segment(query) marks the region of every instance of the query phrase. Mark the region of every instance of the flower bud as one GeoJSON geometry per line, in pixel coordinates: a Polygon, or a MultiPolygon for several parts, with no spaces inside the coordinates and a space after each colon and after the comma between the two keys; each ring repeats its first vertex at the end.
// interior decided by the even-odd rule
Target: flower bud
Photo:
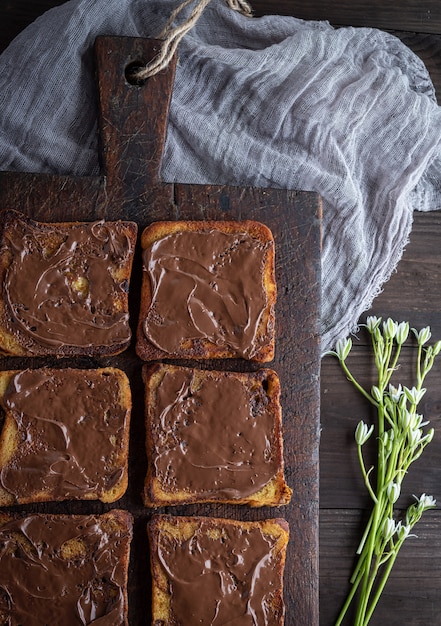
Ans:
{"type": "Polygon", "coordinates": [[[413,413],[412,415],[411,413],[411,420],[410,427],[413,429],[421,428],[426,425],[429,424],[429,421],[423,421],[424,418],[422,414],[413,413]]]}
{"type": "Polygon", "coordinates": [[[383,324],[383,333],[385,338],[388,339],[393,339],[395,336],[397,332],[398,326],[398,324],[390,318],[388,318],[385,323],[384,321],[383,324]]]}
{"type": "Polygon", "coordinates": [[[378,351],[382,354],[383,354],[384,348],[384,339],[380,331],[377,329],[375,333],[375,339],[377,343],[378,351]]]}
{"type": "Polygon", "coordinates": [[[424,345],[431,337],[431,330],[429,326],[425,327],[418,331],[416,329],[412,329],[413,332],[420,346],[424,345]]]}
{"type": "Polygon", "coordinates": [[[404,392],[409,402],[414,404],[416,405],[420,402],[426,391],[425,387],[419,390],[418,390],[414,387],[413,386],[411,390],[405,386],[404,388],[404,392]]]}
{"type": "Polygon", "coordinates": [[[378,386],[373,385],[371,388],[371,395],[376,402],[381,403],[383,399],[382,396],[382,394],[378,386]]]}
{"type": "Polygon", "coordinates": [[[412,448],[416,447],[420,442],[421,441],[422,433],[420,429],[412,429],[408,431],[407,436],[409,444],[412,448]]]}
{"type": "Polygon", "coordinates": [[[381,322],[381,317],[379,318],[375,316],[368,316],[366,322],[366,327],[370,333],[373,333],[378,327],[381,322]]]}
{"type": "Polygon", "coordinates": [[[404,392],[403,392],[399,400],[398,405],[400,409],[405,409],[407,401],[407,398],[404,392]]]}
{"type": "Polygon", "coordinates": [[[396,482],[392,482],[388,485],[387,490],[387,495],[390,503],[394,504],[398,499],[400,495],[401,489],[400,485],[396,482]]]}
{"type": "Polygon", "coordinates": [[[386,518],[382,528],[382,533],[386,541],[389,541],[393,536],[396,530],[396,525],[393,519],[389,518],[386,518]]]}
{"type": "Polygon", "coordinates": [[[400,399],[403,394],[403,392],[401,384],[399,384],[398,387],[393,386],[395,385],[389,384],[389,394],[391,399],[396,403],[398,403],[400,399]]]}
{"type": "Polygon", "coordinates": [[[441,351],[441,341],[437,341],[433,346],[433,356],[437,356],[441,351]]]}
{"type": "Polygon", "coordinates": [[[436,500],[430,495],[422,494],[418,500],[418,505],[424,510],[425,510],[436,507],[436,500]]]}
{"type": "Polygon", "coordinates": [[[407,431],[411,426],[413,422],[414,415],[407,410],[408,409],[404,409],[399,411],[398,422],[403,431],[407,431]]]}
{"type": "Polygon", "coordinates": [[[360,421],[356,427],[355,436],[356,443],[360,446],[364,445],[364,444],[371,436],[374,429],[373,423],[369,428],[365,422],[360,421]]]}
{"type": "Polygon", "coordinates": [[[345,361],[352,347],[352,340],[349,338],[345,338],[347,339],[342,339],[338,340],[337,345],[336,343],[335,351],[340,361],[345,361]]]}
{"type": "Polygon", "coordinates": [[[431,428],[426,434],[421,441],[425,443],[429,443],[433,440],[434,434],[434,428],[431,428]]]}
{"type": "Polygon", "coordinates": [[[409,334],[409,323],[407,322],[401,322],[398,326],[396,334],[396,340],[399,345],[403,344],[407,339],[409,334]]]}
{"type": "Polygon", "coordinates": [[[395,436],[393,429],[389,429],[389,430],[384,432],[382,436],[382,441],[384,449],[384,453],[387,458],[391,453],[393,445],[393,441],[395,436]]]}
{"type": "Polygon", "coordinates": [[[399,540],[405,540],[409,535],[411,529],[411,525],[404,525],[400,520],[396,526],[396,532],[399,540]]]}
{"type": "Polygon", "coordinates": [[[419,498],[414,495],[416,502],[408,508],[406,515],[406,520],[411,523],[416,523],[421,517],[424,512],[429,509],[436,507],[436,500],[430,495],[426,495],[424,492],[419,498]]]}

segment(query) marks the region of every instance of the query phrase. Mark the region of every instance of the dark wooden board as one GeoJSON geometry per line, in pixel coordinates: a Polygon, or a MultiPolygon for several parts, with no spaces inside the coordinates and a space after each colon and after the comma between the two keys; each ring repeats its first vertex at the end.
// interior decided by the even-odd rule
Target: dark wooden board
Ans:
{"type": "MultiPolygon", "coordinates": [[[[439,565],[439,557],[441,550],[441,536],[439,530],[441,523],[441,514],[439,510],[433,510],[425,513],[415,529],[417,536],[407,539],[394,565],[393,571],[371,620],[368,626],[441,626],[440,605],[441,571],[439,565]]],[[[365,524],[367,520],[364,512],[347,509],[321,510],[321,543],[320,564],[321,580],[320,603],[320,626],[333,626],[348,589],[348,579],[355,562],[354,555],[365,524]]],[[[354,614],[350,612],[345,624],[352,626],[354,614]]]]}
{"type": "Polygon", "coordinates": [[[12,39],[16,37],[22,30],[46,11],[67,1],[68,0],[32,0],[30,3],[29,0],[15,0],[12,3],[7,0],[1,0],[0,5],[0,50],[4,49],[12,39]]]}
{"type": "MultiPolygon", "coordinates": [[[[398,30],[419,33],[441,33],[441,7],[438,0],[403,0],[398,3],[394,0],[316,0],[308,2],[301,0],[250,0],[255,15],[272,14],[286,15],[308,20],[326,20],[335,25],[376,27],[387,30],[398,30]]],[[[0,22],[0,50],[10,41],[32,21],[49,9],[62,4],[68,0],[14,0],[14,2],[0,2],[0,11],[2,18],[0,22]]]]}
{"type": "MultiPolygon", "coordinates": [[[[318,595],[318,500],[319,392],[319,328],[321,206],[318,194],[295,191],[218,186],[172,185],[161,182],[159,175],[174,72],[173,66],[140,86],[131,84],[126,80],[126,69],[130,64],[148,61],[158,49],[156,41],[129,38],[100,38],[96,44],[97,78],[100,100],[100,126],[102,173],[99,177],[79,178],[6,172],[0,173],[0,208],[16,208],[37,219],[46,221],[108,219],[130,219],[137,222],[141,230],[152,221],[163,219],[255,219],[266,223],[272,230],[276,243],[276,278],[278,286],[276,356],[272,365],[281,378],[287,480],[294,491],[292,504],[278,508],[250,509],[245,507],[200,505],[160,509],[175,514],[193,514],[249,520],[280,516],[288,520],[291,530],[285,579],[286,625],[317,626],[319,618],[318,595]]],[[[144,444],[142,362],[136,357],[133,345],[126,352],[113,358],[65,360],[57,364],[91,367],[111,364],[126,371],[131,381],[133,402],[128,491],[120,501],[111,505],[87,502],[51,503],[13,508],[21,512],[41,511],[83,513],[104,511],[116,507],[128,508],[136,518],[130,573],[130,623],[137,626],[150,623],[150,593],[148,555],[145,526],[152,513],[142,507],[141,495],[146,466],[144,444]]],[[[136,253],[130,296],[132,327],[136,327],[140,282],[140,249],[136,253]]],[[[5,369],[54,364],[50,359],[1,358],[0,368],[5,369]]],[[[252,369],[257,366],[241,361],[207,363],[211,367],[252,369]]]]}
{"type": "MultiPolygon", "coordinates": [[[[320,626],[333,626],[335,617],[342,604],[353,565],[356,545],[361,533],[361,524],[370,501],[359,493],[359,476],[353,444],[353,428],[357,418],[366,417],[366,404],[352,389],[333,360],[327,357],[322,363],[321,382],[322,391],[320,461],[320,626]]],[[[376,0],[311,0],[307,3],[296,0],[250,0],[257,14],[281,14],[315,20],[327,19],[334,25],[378,27],[389,30],[413,50],[426,64],[438,95],[441,91],[441,4],[436,0],[407,0],[403,2],[376,0]]],[[[418,538],[407,545],[398,558],[391,577],[372,621],[372,626],[441,626],[441,570],[439,566],[441,513],[437,510],[427,512],[417,527],[418,538]]],[[[441,237],[441,212],[415,214],[410,241],[395,273],[374,303],[372,311],[380,315],[391,315],[397,319],[409,319],[414,326],[431,324],[435,339],[441,339],[441,259],[439,242],[441,237]]],[[[16,34],[45,10],[62,3],[58,0],[15,0],[0,4],[0,50],[4,49],[16,34]]],[[[407,480],[412,481],[409,490],[432,492],[440,472],[432,476],[433,467],[440,467],[441,437],[437,428],[434,440],[424,454],[430,457],[430,470],[423,458],[413,466],[407,480]]],[[[424,410],[438,425],[441,415],[441,402],[438,382],[441,372],[437,365],[429,382],[429,390],[424,402],[424,410]]],[[[366,346],[361,345],[355,354],[354,370],[365,378],[369,355],[366,346]]],[[[141,536],[144,528],[142,522],[138,527],[141,536]]]]}
{"type": "MultiPolygon", "coordinates": [[[[371,503],[365,488],[359,468],[354,437],[355,428],[360,420],[369,421],[375,419],[375,413],[370,405],[346,379],[336,359],[330,356],[323,359],[322,368],[321,411],[322,415],[321,452],[321,507],[329,509],[356,508],[369,509],[371,503]],[[341,462],[342,451],[345,451],[346,463],[341,462]]],[[[441,373],[441,360],[438,360],[426,379],[425,384],[427,391],[419,406],[419,410],[435,430],[436,435],[421,457],[411,467],[403,482],[402,495],[398,503],[404,507],[413,501],[412,494],[428,493],[441,503],[441,467],[440,463],[441,443],[441,388],[439,384],[441,373]]],[[[374,383],[374,369],[371,354],[362,343],[352,351],[347,363],[352,372],[367,389],[374,383]]],[[[415,384],[415,362],[416,350],[409,346],[403,352],[399,369],[395,376],[395,381],[411,387],[415,384]]],[[[375,459],[367,456],[366,464],[369,468],[375,459]]],[[[441,338],[441,334],[435,338],[441,338]]]]}
{"type": "Polygon", "coordinates": [[[398,30],[425,33],[441,33],[441,7],[438,0],[402,0],[398,3],[394,0],[316,0],[312,2],[305,2],[301,0],[279,0],[271,3],[266,0],[252,0],[252,5],[257,15],[273,13],[288,15],[307,20],[326,20],[335,25],[346,26],[374,27],[386,30],[398,30]]]}
{"type": "MultiPolygon", "coordinates": [[[[374,416],[370,406],[346,379],[335,358],[326,357],[322,360],[321,373],[320,511],[320,626],[332,626],[345,597],[355,560],[355,552],[371,503],[361,478],[354,439],[354,429],[360,419],[367,421],[374,416]]],[[[441,339],[441,293],[439,287],[441,279],[441,257],[440,253],[441,211],[416,213],[409,243],[395,272],[362,320],[369,314],[409,321],[416,329],[430,324],[434,341],[441,339]]],[[[439,566],[441,514],[439,508],[425,513],[415,529],[416,538],[408,539],[395,564],[390,578],[371,622],[372,626],[441,625],[441,570],[439,566]]],[[[441,373],[441,361],[437,360],[426,380],[427,392],[420,405],[421,412],[435,430],[435,437],[420,459],[413,464],[404,480],[399,507],[405,508],[413,499],[411,495],[425,492],[441,503],[441,388],[439,384],[441,373]]],[[[360,330],[348,363],[355,376],[368,387],[375,382],[375,373],[367,334],[360,330]]],[[[404,351],[396,381],[412,381],[414,376],[415,348],[411,343],[404,351]]]]}

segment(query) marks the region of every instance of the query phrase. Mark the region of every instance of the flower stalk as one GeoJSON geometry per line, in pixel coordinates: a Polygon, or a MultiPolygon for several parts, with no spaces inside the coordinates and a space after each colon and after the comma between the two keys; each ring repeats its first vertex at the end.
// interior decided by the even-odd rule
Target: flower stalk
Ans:
{"type": "Polygon", "coordinates": [[[357,551],[358,560],[350,581],[351,588],[335,624],[341,626],[351,604],[356,603],[354,626],[367,626],[373,614],[400,550],[405,540],[415,536],[411,532],[426,510],[436,507],[435,499],[425,494],[415,498],[415,502],[407,509],[404,519],[397,521],[394,507],[402,492],[402,482],[413,462],[419,458],[427,445],[432,441],[434,434],[433,428],[425,432],[428,422],[417,412],[417,408],[425,393],[424,381],[441,349],[441,341],[428,345],[431,335],[430,327],[412,331],[417,341],[416,378],[414,387],[391,384],[391,378],[397,369],[402,346],[407,340],[410,333],[409,322],[398,323],[389,318],[384,322],[379,318],[372,316],[367,318],[366,328],[370,336],[377,375],[377,379],[369,390],[365,389],[352,374],[346,362],[352,348],[352,339],[340,340],[331,354],[337,357],[347,378],[376,409],[376,423],[369,425],[360,420],[355,430],[355,439],[360,467],[365,485],[373,503],[371,514],[357,551]],[[376,439],[377,445],[377,465],[366,470],[363,448],[368,441],[376,439]],[[376,468],[376,481],[373,485],[372,474],[376,468]]]}

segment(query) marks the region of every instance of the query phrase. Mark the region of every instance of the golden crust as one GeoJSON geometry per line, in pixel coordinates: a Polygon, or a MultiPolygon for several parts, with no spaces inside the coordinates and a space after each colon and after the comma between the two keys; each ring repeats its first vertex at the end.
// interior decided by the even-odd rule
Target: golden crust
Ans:
{"type": "MultiPolygon", "coordinates": [[[[12,333],[9,328],[11,320],[9,311],[5,305],[4,297],[4,284],[6,273],[11,263],[11,256],[8,248],[5,244],[9,228],[19,219],[38,231],[39,242],[44,248],[48,255],[55,250],[66,235],[73,228],[88,222],[66,222],[48,223],[36,221],[15,210],[5,210],[0,215],[1,226],[0,237],[0,354],[8,356],[44,356],[52,354],[59,356],[76,356],[80,355],[95,356],[109,356],[118,354],[127,348],[130,342],[130,336],[125,340],[111,346],[101,345],[87,347],[64,346],[54,351],[46,346],[40,346],[33,340],[21,338],[20,333],[16,334],[12,333]],[[31,348],[26,345],[30,342],[31,348]]],[[[119,222],[105,222],[109,226],[116,224],[122,229],[128,240],[131,250],[125,263],[119,267],[115,264],[111,271],[113,279],[119,283],[129,283],[130,279],[138,230],[136,222],[119,222]]],[[[113,303],[114,313],[128,312],[128,290],[117,293],[113,303]]],[[[73,282],[80,291],[82,286],[79,282],[73,282]]],[[[75,281],[75,275],[71,279],[75,281]]]]}
{"type": "Polygon", "coordinates": [[[273,456],[277,461],[278,470],[274,477],[264,486],[253,494],[237,499],[218,498],[214,497],[208,498],[190,491],[171,491],[166,488],[156,474],[152,460],[155,454],[155,445],[152,433],[157,424],[156,396],[157,390],[166,373],[191,369],[167,364],[153,364],[143,366],[143,377],[145,389],[146,447],[148,462],[148,469],[145,481],[143,498],[145,506],[154,508],[164,506],[170,506],[195,503],[216,503],[248,505],[254,507],[284,505],[290,503],[292,491],[285,481],[284,470],[282,424],[282,416],[280,402],[280,383],[277,375],[273,370],[265,368],[253,373],[223,372],[210,372],[198,369],[192,369],[194,387],[198,388],[203,381],[205,377],[215,374],[220,380],[225,381],[234,379],[242,382],[245,388],[251,389],[260,387],[265,383],[266,410],[274,416],[273,432],[268,434],[269,439],[273,440],[274,444],[271,451],[273,456]]]}
{"type": "MultiPolygon", "coordinates": [[[[127,489],[128,483],[128,458],[130,415],[132,403],[129,381],[125,373],[117,368],[108,367],[94,370],[87,370],[92,380],[97,377],[105,377],[109,384],[116,385],[118,389],[119,405],[126,411],[127,415],[119,444],[119,451],[114,457],[112,466],[108,468],[108,472],[120,471],[121,475],[119,479],[111,488],[100,493],[86,493],[82,499],[87,500],[100,500],[105,503],[111,503],[121,498],[127,489]]],[[[17,422],[9,411],[4,410],[3,398],[9,383],[20,370],[0,371],[0,403],[4,414],[3,425],[0,421],[0,475],[3,468],[10,462],[20,445],[22,434],[17,426],[17,422]]],[[[15,504],[25,504],[39,502],[54,501],[54,494],[46,490],[16,498],[3,487],[0,482],[0,506],[9,506],[15,504]]],[[[70,369],[64,370],[55,370],[58,374],[65,372],[68,376],[70,369]]],[[[111,451],[109,442],[109,457],[111,451]]]]}
{"type": "MultiPolygon", "coordinates": [[[[265,225],[259,222],[251,220],[237,221],[223,221],[208,220],[204,221],[167,221],[155,222],[146,228],[141,235],[141,246],[143,251],[153,243],[171,234],[179,232],[209,232],[215,230],[228,234],[241,233],[245,232],[258,242],[265,245],[271,243],[267,251],[266,260],[263,272],[263,283],[267,299],[267,305],[261,316],[257,333],[257,337],[268,337],[251,360],[264,363],[273,360],[275,347],[274,337],[275,327],[275,312],[276,292],[274,240],[270,229],[265,225]]],[[[145,335],[143,325],[149,311],[152,298],[151,282],[147,272],[143,270],[140,310],[137,331],[137,337],[136,350],[139,357],[146,361],[171,357],[170,355],[152,344],[145,335]]],[[[221,347],[207,340],[200,340],[196,342],[189,342],[182,346],[184,352],[179,355],[174,354],[173,358],[216,359],[225,359],[234,358],[239,355],[232,349],[227,347],[221,347]]]]}
{"type": "Polygon", "coordinates": [[[274,549],[278,582],[278,588],[273,590],[272,601],[272,607],[274,614],[271,624],[282,626],[284,613],[283,588],[283,578],[286,559],[286,552],[289,539],[289,527],[287,521],[281,518],[275,518],[252,522],[247,522],[229,519],[162,515],[154,515],[147,527],[150,546],[150,562],[152,578],[152,624],[161,624],[161,626],[172,626],[175,622],[171,613],[171,596],[169,580],[167,573],[158,557],[158,551],[160,535],[164,533],[170,537],[178,544],[183,543],[191,538],[203,522],[209,521],[210,525],[209,531],[214,536],[221,534],[224,528],[230,526],[244,530],[259,529],[264,535],[276,540],[274,549]]]}

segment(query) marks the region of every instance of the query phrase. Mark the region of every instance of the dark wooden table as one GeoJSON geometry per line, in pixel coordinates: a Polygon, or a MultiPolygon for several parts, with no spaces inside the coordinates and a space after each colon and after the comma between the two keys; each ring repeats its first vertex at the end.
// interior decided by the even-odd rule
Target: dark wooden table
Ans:
{"type": "MultiPolygon", "coordinates": [[[[369,505],[359,474],[353,442],[353,430],[358,421],[368,416],[369,408],[347,382],[334,359],[327,357],[322,362],[321,385],[320,508],[320,626],[331,626],[347,591],[347,583],[354,561],[354,554],[369,505]]],[[[306,3],[300,0],[254,0],[252,4],[257,14],[276,13],[307,19],[324,19],[336,26],[370,26],[390,31],[399,37],[422,58],[429,70],[438,93],[441,93],[441,3],[437,0],[403,0],[399,4],[392,0],[311,0],[306,3]]],[[[418,538],[407,541],[394,567],[393,573],[371,624],[393,626],[412,625],[441,626],[441,511],[434,510],[426,513],[416,529],[418,538]]],[[[441,339],[441,213],[415,214],[411,238],[397,271],[386,285],[369,313],[409,321],[413,327],[431,326],[434,339],[441,339]]],[[[398,502],[404,506],[408,505],[409,495],[427,492],[441,502],[441,360],[427,379],[428,391],[421,405],[421,411],[435,428],[435,438],[422,457],[413,467],[403,486],[404,495],[398,502]]],[[[62,4],[60,0],[16,0],[0,3],[0,51],[31,21],[51,7],[62,4]]],[[[369,383],[372,370],[370,355],[364,336],[360,335],[360,339],[353,351],[351,361],[355,373],[369,383]]],[[[407,348],[403,358],[403,374],[409,370],[414,354],[413,349],[407,348]]]]}

